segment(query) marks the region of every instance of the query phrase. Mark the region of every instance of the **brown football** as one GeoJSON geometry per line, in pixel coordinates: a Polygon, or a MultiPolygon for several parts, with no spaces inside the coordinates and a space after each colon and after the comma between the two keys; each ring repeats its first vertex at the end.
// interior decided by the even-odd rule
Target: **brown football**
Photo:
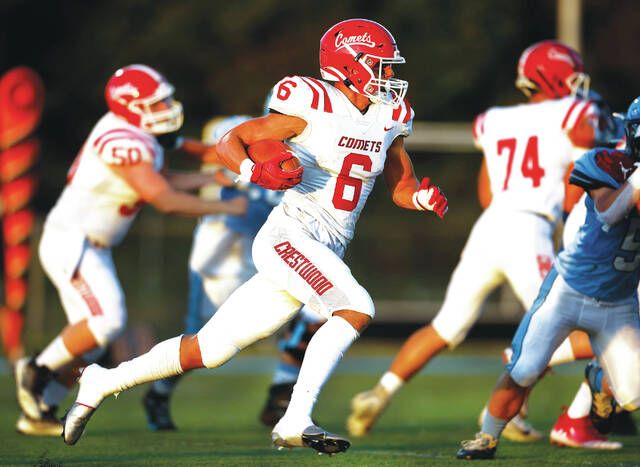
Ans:
{"type": "Polygon", "coordinates": [[[302,165],[291,148],[280,140],[261,140],[249,146],[247,149],[249,156],[254,162],[264,162],[273,158],[279,155],[284,151],[290,151],[293,157],[281,163],[281,168],[286,171],[294,170],[302,165]]]}

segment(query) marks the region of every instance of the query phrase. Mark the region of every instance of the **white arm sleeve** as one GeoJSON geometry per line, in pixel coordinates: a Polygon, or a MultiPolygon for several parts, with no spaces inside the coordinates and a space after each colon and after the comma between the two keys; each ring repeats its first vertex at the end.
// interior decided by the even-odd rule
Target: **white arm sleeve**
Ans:
{"type": "Polygon", "coordinates": [[[622,220],[629,212],[634,205],[633,195],[635,190],[634,186],[630,183],[625,183],[624,188],[609,207],[603,211],[599,211],[596,206],[595,211],[598,218],[604,225],[613,225],[622,220]]]}

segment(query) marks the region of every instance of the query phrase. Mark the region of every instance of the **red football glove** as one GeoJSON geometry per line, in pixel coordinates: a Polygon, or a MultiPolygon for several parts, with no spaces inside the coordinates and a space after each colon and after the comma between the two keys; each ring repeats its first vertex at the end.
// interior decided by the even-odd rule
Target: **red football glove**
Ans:
{"type": "Polygon", "coordinates": [[[281,163],[292,158],[291,152],[284,152],[275,157],[264,162],[255,162],[250,180],[251,182],[259,185],[265,188],[273,190],[283,190],[288,189],[298,184],[302,179],[303,171],[303,167],[298,167],[296,170],[286,171],[281,168],[281,163]]]}
{"type": "Polygon", "coordinates": [[[424,177],[418,189],[413,195],[413,203],[418,210],[432,211],[442,219],[448,211],[448,201],[444,194],[438,186],[431,185],[429,177],[424,177]]]}

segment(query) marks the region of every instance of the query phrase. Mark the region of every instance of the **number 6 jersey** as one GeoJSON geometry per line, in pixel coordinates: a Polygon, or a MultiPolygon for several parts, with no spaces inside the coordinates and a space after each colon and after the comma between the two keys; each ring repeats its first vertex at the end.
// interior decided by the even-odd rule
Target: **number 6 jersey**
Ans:
{"type": "Polygon", "coordinates": [[[284,209],[291,217],[309,216],[322,224],[345,247],[352,238],[357,220],[374,185],[375,179],[384,169],[387,150],[396,137],[410,135],[414,113],[407,101],[403,101],[395,109],[389,105],[372,103],[363,115],[342,92],[329,83],[309,77],[289,76],[280,81],[274,88],[269,104],[271,110],[303,119],[308,123],[303,133],[288,141],[304,167],[304,175],[301,183],[286,191],[282,203],[284,209]]]}
{"type": "Polygon", "coordinates": [[[66,229],[77,228],[93,241],[104,246],[112,246],[118,244],[123,239],[142,204],[137,192],[111,170],[111,166],[129,166],[141,163],[151,163],[157,172],[163,167],[163,149],[153,136],[117,117],[111,113],[107,113],[94,127],[69,171],[66,186],[56,204],[47,217],[48,224],[66,229]]]}
{"type": "Polygon", "coordinates": [[[572,97],[506,107],[491,108],[476,118],[473,125],[473,134],[476,145],[483,149],[491,185],[493,207],[537,213],[554,222],[560,217],[564,195],[564,180],[569,165],[580,153],[570,135],[575,128],[587,118],[596,129],[599,111],[594,102],[572,97]]]}

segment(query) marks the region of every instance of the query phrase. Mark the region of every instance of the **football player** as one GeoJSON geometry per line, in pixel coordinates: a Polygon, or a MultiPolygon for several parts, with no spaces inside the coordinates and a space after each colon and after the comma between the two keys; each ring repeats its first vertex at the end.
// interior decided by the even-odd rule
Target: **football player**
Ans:
{"type": "MultiPolygon", "coordinates": [[[[243,216],[211,215],[202,217],[194,232],[189,264],[189,296],[185,326],[185,334],[194,334],[206,323],[232,292],[256,272],[251,256],[251,247],[255,236],[273,208],[282,199],[282,192],[269,190],[254,184],[234,184],[235,175],[217,165],[204,163],[202,170],[216,172],[216,183],[202,188],[200,195],[208,199],[221,199],[225,200],[242,197],[248,201],[247,212],[243,216]]],[[[306,310],[292,322],[292,328],[281,344],[281,359],[274,373],[268,399],[260,415],[261,422],[271,427],[281,418],[288,404],[308,341],[319,325],[319,318],[306,310]]],[[[170,414],[170,398],[181,376],[177,376],[154,381],[142,400],[150,431],[164,431],[177,429],[170,414]]],[[[247,116],[233,116],[213,119],[204,126],[202,140],[210,150],[228,130],[251,118],[247,116]]]]}
{"type": "Polygon", "coordinates": [[[586,153],[577,161],[569,181],[589,193],[586,202],[587,214],[576,238],[557,257],[541,288],[538,296],[520,324],[512,342],[514,356],[492,391],[482,429],[473,440],[464,441],[456,456],[461,459],[486,459],[494,457],[502,430],[508,421],[518,412],[528,389],[544,371],[554,350],[573,329],[581,329],[587,333],[602,369],[595,365],[587,366],[586,377],[594,397],[593,419],[607,418],[614,410],[613,397],[623,409],[633,411],[640,407],[640,320],[637,291],[640,278],[640,243],[636,241],[640,220],[636,204],[640,199],[640,173],[635,166],[640,155],[640,98],[636,98],[630,105],[624,120],[627,150],[596,148],[586,153]]]}
{"type": "Polygon", "coordinates": [[[163,213],[196,216],[218,213],[241,214],[247,209],[245,200],[225,201],[207,201],[186,192],[211,181],[211,175],[198,173],[161,173],[164,160],[163,150],[156,137],[177,131],[182,126],[183,116],[181,104],[173,99],[174,88],[161,74],[146,65],[130,65],[115,71],[106,85],[105,98],[109,110],[93,128],[69,171],[66,186],[56,204],[47,216],[39,248],[40,258],[45,271],[57,289],[69,323],[49,345],[36,356],[19,360],[15,368],[18,401],[23,413],[18,422],[17,429],[24,434],[60,435],[62,427],[54,412],[73,382],[75,369],[96,360],[106,346],[122,333],[126,325],[127,313],[124,296],[112,258],[111,249],[122,241],[143,204],[148,203],[163,213]]]}
{"type": "MultiPolygon", "coordinates": [[[[585,74],[581,56],[574,50],[559,42],[550,40],[533,44],[523,52],[518,62],[516,86],[528,99],[527,103],[506,107],[493,107],[475,118],[472,129],[475,143],[484,153],[479,185],[488,185],[490,194],[481,197],[488,206],[474,225],[449,283],[443,304],[433,321],[410,336],[376,386],[371,390],[357,394],[352,401],[352,410],[347,422],[348,432],[355,437],[367,434],[389,403],[395,393],[432,359],[446,348],[454,348],[462,342],[482,311],[482,304],[491,291],[507,281],[526,310],[530,307],[544,278],[551,267],[554,254],[553,232],[562,215],[566,174],[575,156],[593,145],[600,127],[600,109],[594,101],[580,97],[588,91],[589,77],[585,74]]],[[[506,435],[515,440],[541,439],[542,435],[518,415],[512,422],[506,435]]],[[[572,349],[568,340],[564,348],[572,349]]]]}
{"type": "Polygon", "coordinates": [[[272,431],[272,441],[278,447],[309,447],[321,453],[335,453],[347,450],[351,442],[314,424],[311,415],[319,392],[346,351],[371,321],[375,310],[369,293],[357,282],[342,259],[377,175],[383,174],[395,204],[406,209],[435,212],[441,218],[447,213],[447,199],[429,179],[417,180],[403,139],[410,134],[414,112],[404,97],[409,83],[394,77],[394,66],[405,62],[390,31],[378,23],[363,19],[349,19],[332,26],[320,40],[320,68],[323,79],[289,75],[275,85],[269,104],[269,115],[240,124],[225,135],[216,147],[222,161],[245,180],[250,180],[270,189],[287,189],[281,203],[274,209],[254,240],[253,257],[258,273],[236,290],[197,334],[179,336],[156,345],[150,352],[110,370],[92,364],[84,370],[77,399],[66,417],[64,442],[74,445],[103,398],[150,380],[175,375],[194,368],[220,366],[247,346],[271,334],[295,316],[302,303],[327,319],[309,342],[288,409],[272,431]],[[287,140],[303,167],[286,171],[279,165],[292,157],[288,150],[263,163],[249,160],[245,147],[264,139],[287,140]]]}

